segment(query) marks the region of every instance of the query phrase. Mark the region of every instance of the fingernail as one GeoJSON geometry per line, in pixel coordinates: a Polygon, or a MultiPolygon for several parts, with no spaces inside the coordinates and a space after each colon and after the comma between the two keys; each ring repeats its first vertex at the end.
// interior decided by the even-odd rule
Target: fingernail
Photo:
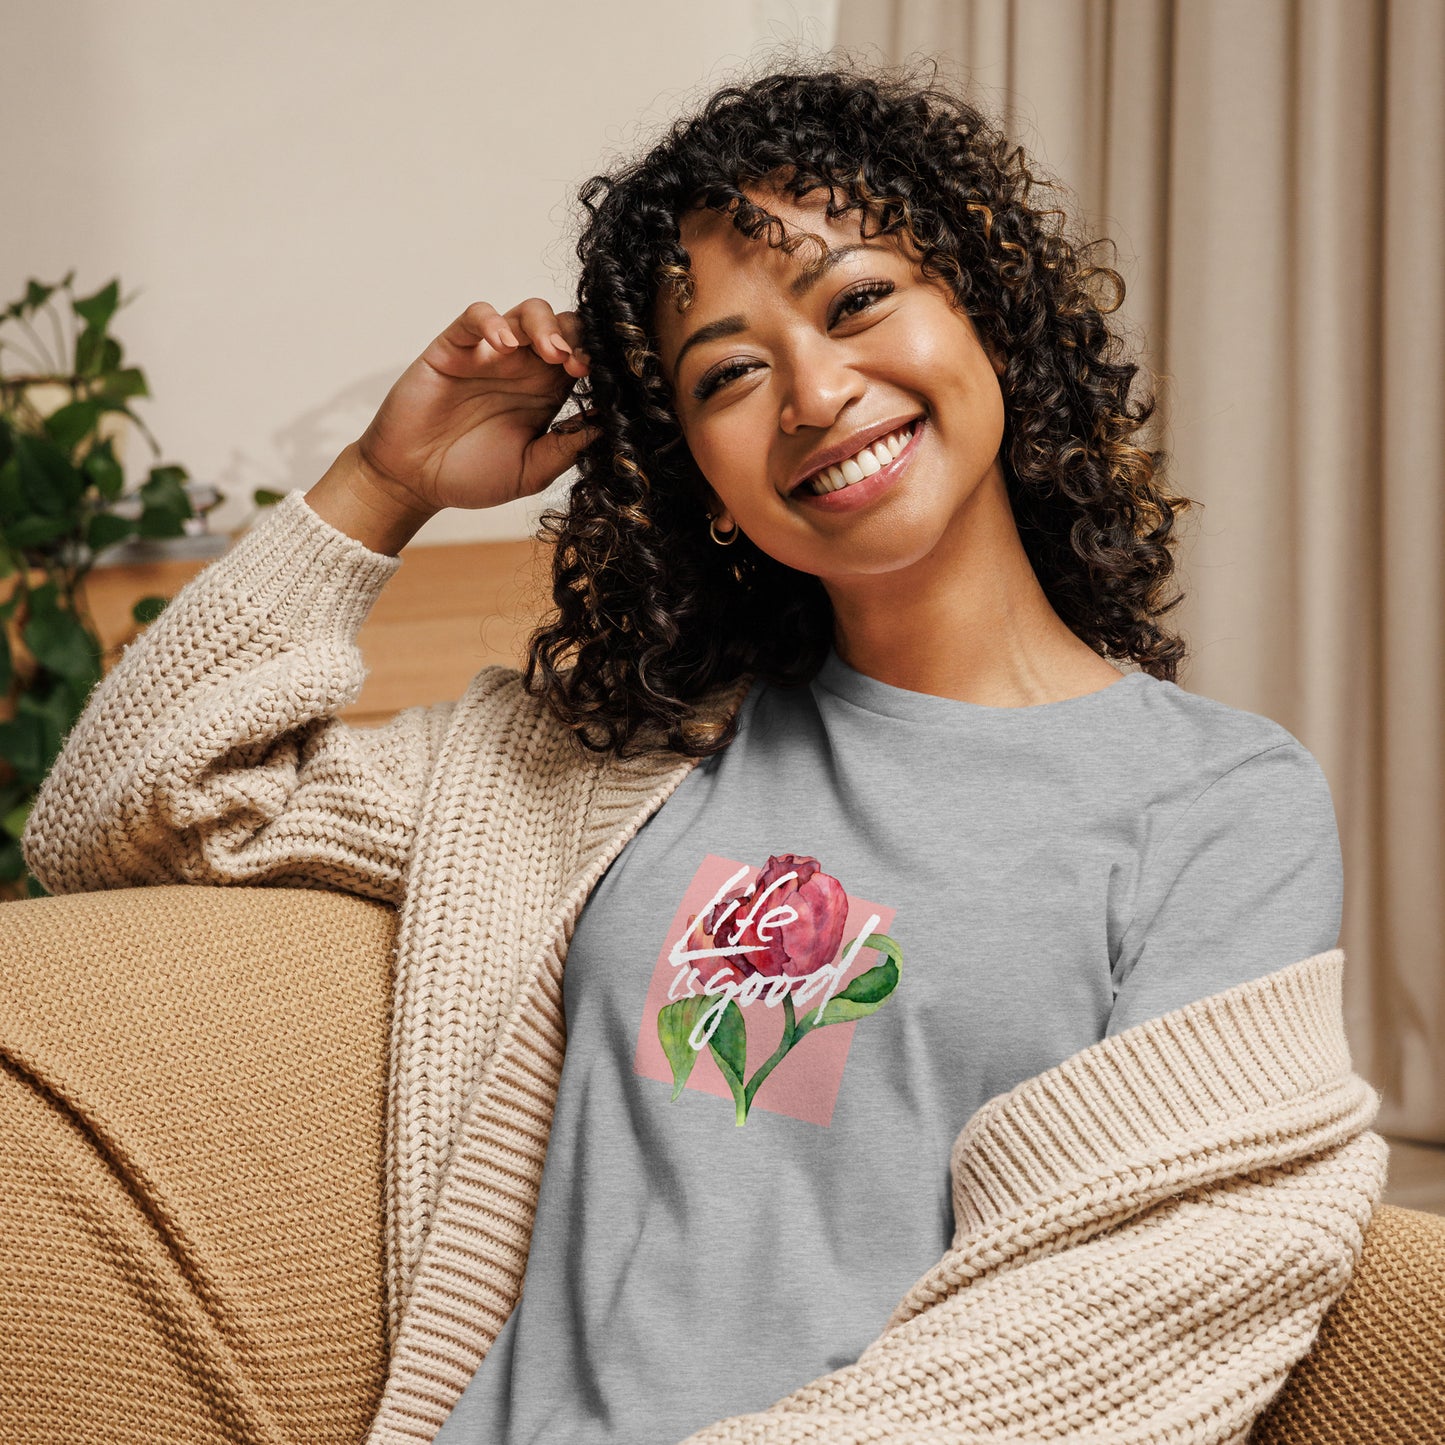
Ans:
{"type": "Polygon", "coordinates": [[[513,332],[508,328],[504,327],[500,329],[500,337],[503,342],[510,346],[516,346],[520,344],[518,339],[513,332]]]}
{"type": "Polygon", "coordinates": [[[551,338],[554,345],[565,352],[571,353],[572,349],[565,340],[559,333],[552,333],[551,338]]]}

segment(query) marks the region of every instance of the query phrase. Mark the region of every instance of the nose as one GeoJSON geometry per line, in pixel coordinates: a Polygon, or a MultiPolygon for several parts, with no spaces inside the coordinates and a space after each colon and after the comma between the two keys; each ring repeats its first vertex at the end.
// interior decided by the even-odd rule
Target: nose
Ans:
{"type": "Polygon", "coordinates": [[[779,426],[785,433],[792,434],[805,427],[829,429],[843,409],[863,395],[866,383],[851,363],[846,345],[830,338],[818,337],[801,341],[794,347],[786,364],[784,400],[779,415],[779,426]]]}

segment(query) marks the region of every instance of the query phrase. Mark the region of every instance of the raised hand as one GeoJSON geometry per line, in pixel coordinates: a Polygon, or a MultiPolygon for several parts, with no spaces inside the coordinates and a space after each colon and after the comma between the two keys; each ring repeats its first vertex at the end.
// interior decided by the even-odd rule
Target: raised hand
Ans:
{"type": "Polygon", "coordinates": [[[551,427],[578,378],[587,375],[588,357],[580,348],[580,324],[575,311],[555,312],[545,300],[530,297],[503,314],[484,300],[471,304],[398,378],[356,446],[360,461],[376,484],[392,489],[404,504],[432,513],[447,507],[486,508],[540,492],[571,466],[582,446],[597,433],[591,425],[561,432],[551,427]]]}

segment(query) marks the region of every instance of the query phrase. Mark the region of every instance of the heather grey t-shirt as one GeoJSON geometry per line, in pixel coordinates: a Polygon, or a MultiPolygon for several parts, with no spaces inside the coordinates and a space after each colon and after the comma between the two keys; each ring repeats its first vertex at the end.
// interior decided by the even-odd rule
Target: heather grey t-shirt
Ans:
{"type": "Polygon", "coordinates": [[[950,1145],[985,1101],[1119,1030],[1337,945],[1342,911],[1342,859],[1328,783],[1313,757],[1282,725],[1136,672],[1094,694],[1027,708],[993,708],[896,688],[853,670],[833,652],[808,686],[752,686],[732,745],[696,766],[616,858],[587,901],[570,944],[563,981],[568,1040],[521,1299],[438,1437],[442,1445],[670,1445],[728,1415],[762,1409],[799,1386],[857,1359],[907,1290],[951,1245],[950,1145]]]}

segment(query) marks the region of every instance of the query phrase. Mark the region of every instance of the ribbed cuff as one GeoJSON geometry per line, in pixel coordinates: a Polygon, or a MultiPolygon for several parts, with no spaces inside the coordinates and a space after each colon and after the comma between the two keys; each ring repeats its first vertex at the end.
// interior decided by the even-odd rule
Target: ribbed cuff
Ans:
{"type": "Polygon", "coordinates": [[[384,587],[402,566],[403,558],[375,552],[322,518],[305,500],[303,492],[291,490],[236,539],[229,550],[212,565],[213,579],[233,586],[252,606],[259,601],[284,618],[299,638],[334,636],[339,630],[354,638],[384,587]]]}

